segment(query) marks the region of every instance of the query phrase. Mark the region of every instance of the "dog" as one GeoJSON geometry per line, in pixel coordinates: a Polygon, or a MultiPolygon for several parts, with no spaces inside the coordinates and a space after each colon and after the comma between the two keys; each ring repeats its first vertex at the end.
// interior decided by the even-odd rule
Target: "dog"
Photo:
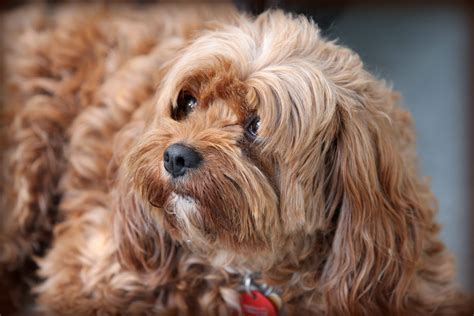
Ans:
{"type": "Polygon", "coordinates": [[[4,182],[1,214],[3,221],[0,238],[0,268],[5,278],[15,272],[29,281],[36,311],[49,315],[154,315],[230,315],[259,313],[321,315],[453,315],[463,311],[463,296],[453,282],[454,266],[452,257],[439,238],[439,225],[435,222],[436,202],[427,182],[417,172],[414,133],[410,114],[400,106],[400,96],[385,83],[369,73],[356,53],[322,37],[316,24],[309,19],[275,10],[253,17],[237,13],[231,6],[221,4],[210,7],[161,5],[142,8],[117,5],[110,7],[83,6],[29,7],[5,14],[5,101],[3,139],[6,149],[2,158],[4,182]],[[266,307],[252,305],[258,298],[266,307]]]}

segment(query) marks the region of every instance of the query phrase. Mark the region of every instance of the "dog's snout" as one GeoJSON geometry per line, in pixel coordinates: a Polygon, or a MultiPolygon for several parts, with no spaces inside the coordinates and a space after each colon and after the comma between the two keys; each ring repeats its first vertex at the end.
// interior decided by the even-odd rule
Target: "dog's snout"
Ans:
{"type": "Polygon", "coordinates": [[[202,160],[201,155],[197,151],[192,148],[182,144],[172,144],[165,150],[163,160],[165,169],[175,178],[181,176],[185,174],[187,169],[191,169],[195,168],[199,165],[202,160]]]}

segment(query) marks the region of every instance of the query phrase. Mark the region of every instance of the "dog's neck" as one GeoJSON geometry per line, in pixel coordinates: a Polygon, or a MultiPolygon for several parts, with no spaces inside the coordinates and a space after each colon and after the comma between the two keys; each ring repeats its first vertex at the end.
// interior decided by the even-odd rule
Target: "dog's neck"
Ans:
{"type": "MultiPolygon", "coordinates": [[[[266,253],[262,252],[256,252],[252,255],[239,254],[232,251],[222,250],[215,251],[212,255],[208,257],[211,265],[219,269],[225,269],[229,274],[239,275],[242,279],[246,276],[251,275],[258,275],[257,281],[281,288],[291,287],[300,283],[305,279],[309,278],[313,280],[318,279],[322,270],[324,263],[322,258],[326,258],[324,254],[329,249],[321,249],[322,245],[328,245],[321,242],[320,238],[316,236],[312,237],[306,236],[299,242],[292,241],[293,247],[292,252],[282,253],[270,252],[266,253]]],[[[282,247],[282,249],[291,249],[291,247],[282,247]]]]}

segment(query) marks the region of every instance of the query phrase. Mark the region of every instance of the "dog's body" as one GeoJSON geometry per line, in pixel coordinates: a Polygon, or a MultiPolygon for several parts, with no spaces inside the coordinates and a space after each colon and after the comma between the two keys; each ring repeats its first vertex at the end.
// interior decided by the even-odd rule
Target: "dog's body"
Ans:
{"type": "Polygon", "coordinates": [[[40,308],[50,314],[231,314],[239,309],[239,288],[245,273],[257,273],[259,281],[279,289],[287,314],[371,315],[376,314],[455,314],[460,311],[460,298],[452,283],[454,263],[438,238],[438,226],[434,223],[435,200],[427,185],[417,175],[411,117],[397,105],[397,95],[363,69],[359,57],[349,50],[322,39],[313,23],[275,11],[253,19],[229,12],[229,7],[215,6],[212,11],[196,8],[164,8],[137,10],[117,7],[97,13],[84,9],[55,9],[46,17],[37,9],[7,16],[7,74],[9,81],[5,102],[14,120],[8,128],[8,151],[3,158],[8,186],[4,188],[3,226],[0,237],[0,264],[2,271],[20,270],[34,254],[41,282],[33,290],[40,308]],[[18,17],[29,14],[28,24],[18,17]],[[46,254],[37,252],[47,246],[46,254]]]}

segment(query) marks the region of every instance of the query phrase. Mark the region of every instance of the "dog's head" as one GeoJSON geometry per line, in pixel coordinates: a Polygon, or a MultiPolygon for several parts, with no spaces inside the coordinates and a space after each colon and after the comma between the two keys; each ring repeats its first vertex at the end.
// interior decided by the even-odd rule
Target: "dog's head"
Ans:
{"type": "MultiPolygon", "coordinates": [[[[351,266],[366,269],[359,256],[366,256],[372,265],[377,262],[375,274],[390,266],[377,263],[383,256],[402,251],[412,254],[413,250],[402,241],[409,236],[415,239],[414,246],[418,250],[418,240],[412,222],[403,214],[407,209],[414,210],[421,201],[411,194],[417,184],[403,171],[411,168],[410,162],[403,160],[400,152],[408,149],[409,136],[402,133],[410,119],[397,107],[391,91],[365,71],[358,56],[347,49],[322,39],[316,26],[303,17],[292,17],[277,11],[264,14],[254,20],[242,19],[235,25],[205,33],[182,50],[167,70],[158,94],[158,100],[149,113],[144,129],[137,137],[124,164],[133,202],[120,210],[121,247],[128,257],[140,258],[138,266],[152,261],[158,242],[154,236],[163,226],[174,239],[191,243],[208,250],[223,249],[251,257],[256,251],[285,254],[298,251],[311,252],[309,244],[326,243],[326,247],[320,247],[328,276],[350,279],[356,283],[351,266]],[[381,254],[376,250],[384,248],[387,254],[381,254]]],[[[418,216],[413,210],[410,218],[418,216]]]]}
{"type": "Polygon", "coordinates": [[[141,135],[128,158],[128,165],[134,186],[149,208],[176,239],[189,240],[194,244],[234,250],[240,252],[271,249],[280,238],[305,227],[309,198],[324,185],[312,179],[321,168],[323,152],[328,150],[335,131],[328,129],[334,115],[336,99],[331,87],[320,66],[326,57],[323,48],[326,44],[320,39],[317,28],[304,18],[293,19],[279,12],[265,15],[252,22],[242,18],[238,26],[230,26],[202,35],[185,48],[171,65],[162,83],[157,104],[145,132],[141,135]]]}

